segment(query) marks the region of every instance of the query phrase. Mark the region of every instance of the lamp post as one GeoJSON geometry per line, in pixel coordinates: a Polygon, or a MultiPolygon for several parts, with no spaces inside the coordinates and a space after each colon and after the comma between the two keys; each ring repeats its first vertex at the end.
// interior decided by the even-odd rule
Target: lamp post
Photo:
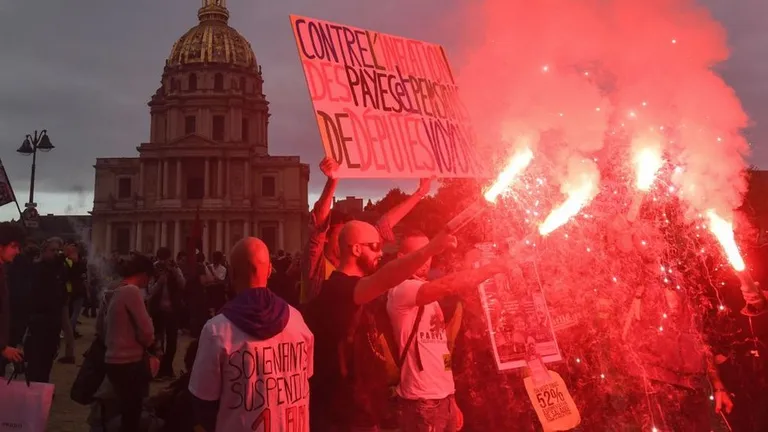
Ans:
{"type": "Polygon", "coordinates": [[[29,201],[26,205],[26,207],[35,207],[34,198],[35,173],[36,171],[36,157],[37,151],[48,152],[54,148],[47,134],[47,130],[42,130],[39,134],[36,129],[33,135],[26,135],[26,138],[17,152],[26,155],[32,155],[31,177],[29,197],[29,201]]]}

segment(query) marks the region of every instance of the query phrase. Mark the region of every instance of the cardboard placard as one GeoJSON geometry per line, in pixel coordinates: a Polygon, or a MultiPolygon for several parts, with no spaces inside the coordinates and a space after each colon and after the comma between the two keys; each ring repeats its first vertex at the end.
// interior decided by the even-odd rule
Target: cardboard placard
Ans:
{"type": "Polygon", "coordinates": [[[302,16],[291,15],[291,22],[326,154],[339,164],[339,178],[415,178],[440,177],[457,178],[488,177],[489,167],[480,161],[476,153],[475,138],[467,110],[462,101],[444,50],[438,45],[302,16]]]}
{"type": "Polygon", "coordinates": [[[524,378],[524,384],[532,404],[543,427],[544,431],[566,431],[574,428],[580,424],[581,419],[580,414],[561,376],[556,371],[548,371],[550,380],[540,385],[534,384],[534,379],[530,376],[524,378]]]}

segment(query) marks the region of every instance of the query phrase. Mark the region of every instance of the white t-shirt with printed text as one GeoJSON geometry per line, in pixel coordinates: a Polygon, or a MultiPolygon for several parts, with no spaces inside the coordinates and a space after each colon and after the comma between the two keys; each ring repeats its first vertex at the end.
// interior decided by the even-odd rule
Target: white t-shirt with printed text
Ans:
{"type": "Polygon", "coordinates": [[[199,347],[190,379],[189,390],[197,398],[208,401],[221,401],[216,424],[217,431],[309,432],[309,379],[313,373],[314,338],[298,311],[290,306],[290,317],[287,325],[282,332],[267,340],[257,340],[241,330],[223,315],[219,314],[210,320],[203,329],[199,341],[199,347]]]}
{"type": "MultiPolygon", "coordinates": [[[[424,306],[425,310],[418,327],[417,334],[408,350],[407,356],[401,371],[401,379],[397,391],[399,396],[407,400],[430,399],[443,399],[455,393],[445,321],[442,309],[437,301],[424,306]],[[416,352],[417,343],[423,369],[419,369],[416,352]]],[[[419,288],[425,281],[411,279],[405,281],[390,291],[388,296],[387,309],[393,327],[395,339],[402,350],[412,332],[419,308],[416,304],[416,298],[419,288]]]]}

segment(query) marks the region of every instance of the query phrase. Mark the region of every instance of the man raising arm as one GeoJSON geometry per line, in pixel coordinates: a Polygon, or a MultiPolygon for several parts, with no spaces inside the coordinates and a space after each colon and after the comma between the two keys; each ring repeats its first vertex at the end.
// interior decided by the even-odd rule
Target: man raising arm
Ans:
{"type": "MultiPolygon", "coordinates": [[[[340,257],[338,237],[344,224],[348,221],[349,217],[338,212],[332,212],[331,207],[338,180],[336,176],[338,166],[332,159],[324,158],[320,165],[320,169],[328,179],[320,197],[310,213],[310,229],[309,238],[302,255],[301,268],[301,303],[306,303],[315,297],[319,292],[322,284],[338,266],[340,257]]],[[[427,179],[422,179],[416,192],[404,201],[382,216],[376,227],[382,239],[388,242],[394,239],[392,228],[430,191],[431,181],[427,179]]]]}

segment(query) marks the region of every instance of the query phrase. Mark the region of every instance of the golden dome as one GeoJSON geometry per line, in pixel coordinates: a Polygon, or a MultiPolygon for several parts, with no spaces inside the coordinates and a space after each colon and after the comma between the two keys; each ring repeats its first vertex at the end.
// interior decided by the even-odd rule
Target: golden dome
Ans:
{"type": "Polygon", "coordinates": [[[228,64],[253,69],[257,67],[255,56],[249,42],[234,29],[228,26],[229,13],[226,7],[226,0],[203,0],[203,5],[198,11],[199,24],[188,31],[174,44],[170,55],[166,62],[166,66],[175,66],[195,64],[228,64]]]}

